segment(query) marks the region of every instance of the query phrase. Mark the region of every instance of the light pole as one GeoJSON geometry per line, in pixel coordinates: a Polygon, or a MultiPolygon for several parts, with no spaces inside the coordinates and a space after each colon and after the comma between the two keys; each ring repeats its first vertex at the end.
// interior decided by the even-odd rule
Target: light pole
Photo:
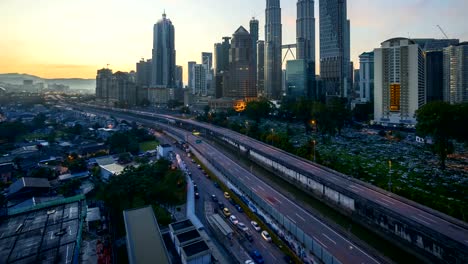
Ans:
{"type": "Polygon", "coordinates": [[[316,144],[316,140],[313,140],[313,148],[314,158],[314,162],[316,162],[316,153],[315,148],[316,144]]]}
{"type": "Polygon", "coordinates": [[[389,192],[392,192],[392,186],[391,175],[392,169],[391,171],[392,164],[391,160],[388,161],[389,167],[389,177],[388,186],[389,192]]]}

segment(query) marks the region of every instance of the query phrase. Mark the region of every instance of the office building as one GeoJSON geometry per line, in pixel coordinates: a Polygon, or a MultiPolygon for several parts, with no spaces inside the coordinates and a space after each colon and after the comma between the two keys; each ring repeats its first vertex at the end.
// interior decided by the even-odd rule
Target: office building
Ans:
{"type": "Polygon", "coordinates": [[[215,52],[214,54],[215,60],[215,67],[214,65],[215,71],[215,75],[217,75],[222,72],[228,70],[229,64],[229,59],[230,41],[231,37],[223,37],[223,42],[221,43],[216,43],[214,48],[215,52]]]}
{"type": "Polygon", "coordinates": [[[165,87],[173,87],[175,83],[175,63],[176,59],[175,42],[175,32],[174,27],[170,19],[167,19],[166,15],[164,12],[161,18],[154,26],[154,33],[152,57],[152,86],[165,87]]]}
{"type": "Polygon", "coordinates": [[[359,78],[359,93],[361,102],[370,102],[374,100],[374,52],[363,52],[359,57],[360,61],[359,78]]]}
{"type": "Polygon", "coordinates": [[[311,92],[315,89],[315,63],[316,59],[315,52],[315,28],[314,5],[314,0],[299,0],[297,4],[296,37],[297,49],[297,60],[303,60],[307,64],[306,68],[309,72],[306,72],[307,83],[305,89],[306,94],[312,99],[317,99],[310,96],[315,93],[311,92]]]}
{"type": "Polygon", "coordinates": [[[308,68],[307,70],[308,64],[305,60],[302,59],[298,60],[291,60],[287,61],[286,68],[286,95],[288,98],[295,99],[308,96],[307,90],[308,82],[308,68]]]}
{"type": "Polygon", "coordinates": [[[229,77],[229,82],[224,82],[223,97],[238,98],[248,98],[257,97],[255,76],[254,71],[256,71],[252,64],[253,63],[252,58],[253,54],[252,49],[252,42],[250,33],[245,28],[240,26],[233,35],[230,52],[229,77]]]}
{"type": "Polygon", "coordinates": [[[202,64],[205,68],[206,76],[206,88],[207,94],[205,95],[214,96],[215,94],[214,82],[213,63],[213,54],[208,52],[202,52],[202,64]]]}
{"type": "Polygon", "coordinates": [[[350,87],[349,67],[350,63],[350,22],[347,18],[347,0],[319,0],[320,26],[320,75],[326,90],[327,97],[334,96],[347,98],[350,87]]]}
{"type": "Polygon", "coordinates": [[[265,19],[266,17],[265,30],[265,64],[264,62],[265,69],[264,86],[265,96],[269,99],[277,100],[281,98],[282,84],[282,32],[281,15],[280,0],[267,0],[266,3],[265,19]]]}
{"type": "Polygon", "coordinates": [[[456,45],[459,44],[459,39],[436,39],[429,38],[425,39],[412,39],[415,43],[419,45],[423,52],[430,51],[441,50],[452,45],[456,45]]]}
{"type": "Polygon", "coordinates": [[[374,122],[384,125],[404,125],[410,127],[416,125],[415,112],[426,103],[424,72],[424,59],[422,51],[419,46],[412,40],[405,38],[393,38],[382,43],[380,48],[374,49],[374,81],[375,85],[374,98],[374,122]]]}
{"type": "Polygon", "coordinates": [[[444,75],[443,66],[443,50],[433,50],[425,52],[425,74],[426,94],[426,98],[427,102],[439,101],[443,101],[443,73],[444,75]]]}
{"type": "Polygon", "coordinates": [[[194,65],[193,66],[194,82],[193,93],[194,95],[203,96],[207,96],[207,92],[206,75],[207,77],[206,70],[206,66],[202,64],[196,64],[194,65]]]}
{"type": "Polygon", "coordinates": [[[178,65],[176,66],[175,81],[175,88],[183,88],[183,67],[178,65]]]}
{"type": "Polygon", "coordinates": [[[256,83],[258,96],[264,97],[265,96],[264,85],[264,79],[265,73],[264,66],[265,58],[264,54],[265,50],[265,42],[261,40],[259,40],[256,47],[257,51],[257,79],[256,83]]]}
{"type": "Polygon", "coordinates": [[[113,78],[113,74],[111,69],[106,69],[104,68],[97,71],[96,82],[96,97],[99,99],[103,99],[107,101],[111,98],[112,92],[113,78]]]}
{"type": "Polygon", "coordinates": [[[211,70],[213,66],[213,54],[209,52],[202,52],[202,65],[204,65],[207,70],[211,70]]]}
{"type": "Polygon", "coordinates": [[[194,77],[195,79],[194,70],[194,65],[196,65],[196,62],[194,61],[189,61],[188,64],[188,68],[187,66],[188,72],[188,88],[192,90],[194,89],[194,77]]]}
{"type": "Polygon", "coordinates": [[[452,104],[468,102],[468,42],[462,42],[462,43],[445,48],[443,52],[443,100],[452,104]]]}
{"type": "Polygon", "coordinates": [[[253,17],[250,21],[250,33],[252,45],[251,49],[252,53],[252,54],[251,58],[252,62],[251,64],[254,69],[253,72],[256,88],[258,91],[258,86],[256,81],[257,79],[257,42],[259,38],[259,21],[253,17]]]}
{"type": "Polygon", "coordinates": [[[151,75],[152,63],[151,59],[147,60],[141,59],[136,65],[136,70],[137,68],[136,75],[136,84],[139,86],[143,87],[147,87],[151,85],[151,75]]]}

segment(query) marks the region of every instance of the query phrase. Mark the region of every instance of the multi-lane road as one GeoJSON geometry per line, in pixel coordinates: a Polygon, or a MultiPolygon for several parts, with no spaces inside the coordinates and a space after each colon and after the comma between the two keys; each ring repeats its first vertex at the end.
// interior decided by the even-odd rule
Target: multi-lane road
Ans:
{"type": "MultiPolygon", "coordinates": [[[[211,160],[223,167],[225,172],[235,176],[259,196],[291,221],[302,228],[305,233],[311,237],[327,251],[342,263],[382,263],[373,256],[372,256],[340,234],[299,206],[295,202],[290,200],[230,159],[211,145],[204,141],[200,144],[195,143],[199,138],[192,135],[186,131],[171,127],[168,128],[184,136],[187,142],[198,152],[202,154],[205,159],[211,160]]],[[[154,125],[153,121],[144,118],[115,113],[114,116],[148,125],[154,125]]]]}

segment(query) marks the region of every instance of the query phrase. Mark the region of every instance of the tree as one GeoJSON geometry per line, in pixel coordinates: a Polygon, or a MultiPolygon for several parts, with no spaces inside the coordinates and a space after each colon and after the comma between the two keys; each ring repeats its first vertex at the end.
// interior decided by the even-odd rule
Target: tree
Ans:
{"type": "Polygon", "coordinates": [[[334,126],[338,132],[339,136],[340,135],[342,130],[345,125],[345,123],[349,121],[351,116],[350,111],[347,109],[346,104],[346,100],[345,98],[341,98],[335,97],[337,98],[332,98],[328,106],[327,107],[331,115],[331,119],[333,120],[334,124],[334,126]]]}
{"type": "Polygon", "coordinates": [[[457,114],[454,107],[448,103],[444,102],[430,102],[417,110],[416,114],[417,122],[416,128],[417,132],[420,136],[431,136],[434,141],[434,150],[439,156],[441,169],[445,169],[445,163],[450,145],[450,139],[456,137],[457,133],[457,125],[455,122],[457,114]]]}
{"type": "Polygon", "coordinates": [[[137,140],[135,136],[128,133],[124,133],[118,132],[116,133],[115,133],[108,139],[108,143],[110,147],[110,151],[114,153],[117,153],[130,152],[134,154],[138,153],[139,149],[138,141],[137,140]]]}
{"type": "Polygon", "coordinates": [[[48,168],[38,167],[40,168],[34,169],[30,172],[30,173],[29,177],[36,178],[43,178],[51,180],[55,178],[56,176],[54,171],[48,168]]]}
{"type": "Polygon", "coordinates": [[[47,117],[42,113],[40,113],[34,117],[31,123],[31,124],[35,130],[36,129],[43,128],[45,126],[45,122],[47,119],[47,117]]]}
{"type": "Polygon", "coordinates": [[[258,124],[262,118],[266,118],[270,114],[272,107],[271,103],[266,99],[262,99],[258,101],[254,101],[247,103],[246,108],[244,112],[247,116],[250,119],[255,120],[258,124]]]}
{"type": "Polygon", "coordinates": [[[369,103],[361,104],[356,104],[356,105],[352,112],[353,119],[359,122],[366,122],[372,119],[373,111],[374,111],[372,102],[367,102],[369,103]]]}
{"type": "Polygon", "coordinates": [[[181,106],[184,104],[176,100],[171,99],[171,101],[170,99],[167,103],[167,105],[169,109],[173,109],[179,106],[181,106]]]}

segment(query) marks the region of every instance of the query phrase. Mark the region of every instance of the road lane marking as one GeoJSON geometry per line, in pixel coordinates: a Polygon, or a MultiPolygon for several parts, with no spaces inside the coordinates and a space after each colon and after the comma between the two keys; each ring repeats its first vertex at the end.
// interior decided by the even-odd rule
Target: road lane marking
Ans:
{"type": "Polygon", "coordinates": [[[328,236],[326,234],[322,233],[322,235],[336,245],[337,243],[332,239],[328,236]]]}
{"type": "Polygon", "coordinates": [[[264,191],[267,191],[261,186],[256,186],[259,188],[264,191]]]}
{"type": "Polygon", "coordinates": [[[305,222],[306,220],[297,213],[296,212],[296,216],[300,218],[301,219],[303,219],[301,220],[305,222]]]}
{"type": "Polygon", "coordinates": [[[392,205],[388,204],[385,202],[379,200],[375,200],[376,202],[386,206],[389,207],[392,205]]]}
{"type": "Polygon", "coordinates": [[[432,225],[430,223],[417,217],[413,215],[410,217],[420,222],[424,223],[428,225],[432,225]]]}
{"type": "Polygon", "coordinates": [[[278,260],[277,259],[271,252],[268,253],[271,255],[274,260],[278,260]]]}
{"type": "Polygon", "coordinates": [[[67,245],[66,254],[66,264],[70,263],[69,262],[68,258],[69,252],[69,245],[67,245]]]}
{"type": "Polygon", "coordinates": [[[419,216],[430,221],[434,223],[436,223],[438,222],[434,220],[421,214],[418,214],[419,216]]]}
{"type": "Polygon", "coordinates": [[[394,202],[386,198],[382,197],[380,199],[385,201],[393,205],[396,204],[394,202]]]}
{"type": "Polygon", "coordinates": [[[296,224],[296,221],[295,221],[288,216],[287,215],[288,220],[289,220],[296,224]]]}
{"type": "Polygon", "coordinates": [[[261,243],[262,247],[266,249],[268,248],[263,244],[265,243],[261,243]]]}
{"type": "Polygon", "coordinates": [[[325,244],[324,244],[318,239],[314,236],[312,236],[316,242],[317,242],[323,246],[323,247],[328,248],[325,244]]]}

